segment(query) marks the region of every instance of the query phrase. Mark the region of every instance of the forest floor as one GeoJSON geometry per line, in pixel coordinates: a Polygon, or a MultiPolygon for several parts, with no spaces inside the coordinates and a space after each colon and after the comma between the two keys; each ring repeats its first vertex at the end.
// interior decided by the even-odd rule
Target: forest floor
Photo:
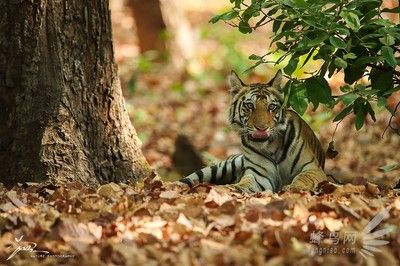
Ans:
{"type": "MultiPolygon", "coordinates": [[[[205,7],[196,0],[184,1],[183,8],[196,39],[196,55],[179,71],[171,64],[152,61],[152,54],[139,56],[132,29],[134,25],[128,10],[123,7],[120,0],[112,0],[112,9],[116,55],[127,104],[134,125],[143,144],[143,150],[147,159],[164,181],[146,179],[136,184],[106,184],[94,190],[72,182],[67,188],[46,184],[22,184],[10,190],[0,187],[0,263],[9,265],[215,265],[400,265],[400,191],[389,188],[399,181],[400,137],[389,129],[382,137],[390,115],[383,113],[379,114],[377,123],[368,122],[361,131],[354,130],[354,118],[348,117],[337,128],[334,138],[338,155],[326,161],[326,172],[345,176],[351,183],[341,186],[325,183],[315,192],[292,191],[277,193],[264,192],[248,195],[243,195],[222,186],[199,185],[193,189],[172,182],[182,176],[172,159],[176,147],[175,138],[181,134],[186,135],[208,164],[240,151],[239,140],[226,121],[229,104],[229,94],[225,79],[231,69],[237,70],[246,82],[264,82],[275,72],[264,65],[251,73],[243,73],[252,63],[246,58],[252,53],[261,54],[268,45],[266,32],[258,32],[249,38],[222,24],[211,25],[207,23],[209,18],[224,7],[220,0],[205,7]]],[[[332,139],[336,125],[330,121],[339,110],[319,110],[315,113],[308,111],[304,117],[316,132],[325,148],[332,139]]],[[[330,83],[336,89],[341,82],[340,73],[330,83]]]]}
{"type": "Polygon", "coordinates": [[[200,185],[191,190],[186,186],[147,179],[142,182],[132,185],[110,183],[92,190],[81,184],[71,183],[67,188],[50,185],[24,184],[9,191],[0,187],[0,226],[3,233],[0,239],[0,264],[6,265],[219,265],[398,265],[400,254],[400,234],[399,230],[400,212],[400,191],[380,188],[359,178],[352,184],[337,187],[329,183],[322,184],[316,193],[290,191],[276,194],[265,192],[247,195],[239,194],[223,186],[200,185]]]}

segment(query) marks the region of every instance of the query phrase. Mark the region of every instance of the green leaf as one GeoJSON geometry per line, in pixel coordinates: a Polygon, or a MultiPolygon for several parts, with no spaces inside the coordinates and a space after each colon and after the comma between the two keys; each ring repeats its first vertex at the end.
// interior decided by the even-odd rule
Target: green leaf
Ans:
{"type": "Polygon", "coordinates": [[[336,67],[334,63],[332,62],[331,62],[328,67],[328,77],[331,78],[335,72],[337,68],[336,67]]]}
{"type": "MultiPolygon", "coordinates": [[[[281,7],[277,6],[273,8],[268,11],[267,15],[270,16],[275,15],[273,14],[277,13],[277,10],[278,12],[280,8],[281,7]]],[[[262,6],[262,8],[265,8],[265,6],[262,6]]]]}
{"type": "Polygon", "coordinates": [[[307,45],[311,47],[315,46],[326,40],[329,36],[329,34],[325,32],[319,32],[317,36],[318,37],[316,37],[310,41],[309,41],[307,45]]]}
{"type": "Polygon", "coordinates": [[[235,8],[236,8],[240,9],[242,0],[234,0],[235,4],[235,8]]]}
{"type": "Polygon", "coordinates": [[[292,34],[291,33],[290,31],[281,31],[280,33],[275,36],[272,40],[272,43],[277,41],[283,38],[283,37],[290,38],[288,37],[292,34]]]}
{"type": "Polygon", "coordinates": [[[293,8],[305,8],[307,7],[307,3],[303,0],[281,0],[283,3],[284,4],[293,8]]]}
{"type": "Polygon", "coordinates": [[[276,45],[278,49],[285,51],[287,50],[286,46],[281,42],[276,42],[276,45]]]}
{"type": "Polygon", "coordinates": [[[397,61],[394,55],[393,50],[391,47],[387,46],[383,46],[381,49],[381,53],[384,59],[391,67],[395,68],[397,65],[397,61]]]}
{"type": "Polygon", "coordinates": [[[393,36],[389,35],[386,35],[386,36],[379,38],[379,40],[383,45],[390,46],[395,44],[395,40],[393,36]]]}
{"type": "Polygon", "coordinates": [[[349,93],[342,95],[340,98],[345,105],[348,106],[353,104],[354,102],[358,97],[356,94],[352,93],[349,93]]]}
{"type": "Polygon", "coordinates": [[[361,40],[365,42],[369,40],[376,40],[376,39],[384,36],[380,33],[371,33],[369,34],[365,34],[365,35],[361,37],[361,40]]]}
{"type": "Polygon", "coordinates": [[[219,15],[215,15],[217,16],[213,16],[209,21],[209,23],[213,23],[214,24],[219,21],[221,16],[219,15]]]}
{"type": "Polygon", "coordinates": [[[347,84],[345,85],[340,87],[340,90],[345,93],[348,92],[349,92],[353,89],[348,85],[347,84]]]}
{"type": "Polygon", "coordinates": [[[341,12],[340,15],[344,20],[347,26],[351,29],[356,32],[360,29],[360,21],[358,16],[353,12],[355,11],[349,11],[345,10],[341,12]]]}
{"type": "Polygon", "coordinates": [[[249,57],[250,60],[258,60],[262,59],[262,56],[254,55],[256,54],[251,54],[249,57]]]}
{"type": "Polygon", "coordinates": [[[368,11],[362,19],[362,23],[364,24],[368,22],[368,21],[379,14],[378,10],[377,9],[373,9],[369,11],[368,11]]]}
{"type": "Polygon", "coordinates": [[[356,91],[359,93],[365,91],[367,87],[363,84],[356,84],[355,88],[355,92],[356,91]]]}
{"type": "Polygon", "coordinates": [[[325,76],[326,73],[328,68],[329,62],[325,61],[322,65],[320,69],[320,74],[321,76],[325,76]]]}
{"type": "Polygon", "coordinates": [[[400,13],[400,7],[396,7],[391,9],[387,8],[382,9],[381,13],[382,12],[393,13],[400,13]]]}
{"type": "Polygon", "coordinates": [[[377,106],[381,108],[386,106],[387,102],[387,99],[384,97],[379,97],[377,102],[377,106]]]}
{"type": "Polygon", "coordinates": [[[292,0],[295,4],[296,6],[294,7],[303,8],[307,8],[308,6],[307,2],[304,0],[292,0]]]}
{"type": "Polygon", "coordinates": [[[299,83],[292,87],[291,92],[289,96],[289,103],[293,108],[299,115],[303,115],[306,110],[308,106],[306,87],[303,83],[299,83]]]}
{"type": "Polygon", "coordinates": [[[358,57],[356,61],[354,62],[354,66],[359,66],[357,67],[365,66],[367,64],[373,64],[377,62],[379,58],[376,56],[363,56],[357,55],[358,57]]]}
{"type": "Polygon", "coordinates": [[[334,47],[330,45],[323,45],[323,46],[319,48],[318,53],[315,57],[314,55],[314,59],[319,59],[330,60],[330,59],[332,56],[332,52],[334,51],[334,47]]]}
{"type": "Polygon", "coordinates": [[[345,28],[339,27],[341,28],[336,28],[333,30],[337,31],[340,35],[348,36],[350,35],[350,31],[346,28],[345,28]]]}
{"type": "Polygon", "coordinates": [[[225,21],[230,20],[237,17],[239,13],[235,10],[231,10],[231,11],[226,12],[220,15],[220,19],[225,21]]]}
{"type": "Polygon", "coordinates": [[[358,57],[353,53],[348,53],[344,55],[343,58],[343,59],[347,60],[345,59],[355,59],[358,57]]]}
{"type": "Polygon", "coordinates": [[[373,121],[376,122],[375,112],[374,111],[370,103],[370,102],[367,101],[365,105],[366,107],[367,112],[369,113],[373,121]]]}
{"type": "Polygon", "coordinates": [[[254,17],[252,16],[256,16],[260,13],[256,13],[259,12],[260,8],[259,6],[255,4],[251,4],[242,14],[241,19],[242,17],[242,21],[248,22],[250,18],[254,17]]]}
{"type": "Polygon", "coordinates": [[[311,26],[317,29],[323,29],[320,27],[322,26],[318,24],[313,17],[308,17],[304,16],[303,18],[302,16],[302,21],[309,25],[310,26],[311,26]]]}
{"type": "Polygon", "coordinates": [[[314,48],[310,50],[306,58],[301,66],[302,67],[307,64],[307,63],[310,59],[314,53],[315,49],[316,48],[314,48]]]}
{"type": "Polygon", "coordinates": [[[372,89],[380,91],[387,91],[393,88],[393,70],[382,70],[374,68],[373,68],[370,73],[370,77],[371,81],[372,89]]]}
{"type": "Polygon", "coordinates": [[[249,33],[253,32],[252,31],[252,29],[251,29],[249,24],[247,22],[241,21],[240,20],[238,27],[239,27],[239,31],[244,34],[249,33]]]}
{"type": "Polygon", "coordinates": [[[305,84],[307,92],[308,98],[313,104],[314,108],[315,111],[319,104],[319,103],[328,104],[333,101],[333,99],[331,95],[331,90],[328,84],[328,83],[323,77],[319,76],[315,76],[305,80],[305,84]]]}
{"type": "Polygon", "coordinates": [[[336,66],[341,68],[346,69],[347,67],[347,62],[341,58],[337,57],[336,59],[335,57],[334,63],[336,66]]]}
{"type": "Polygon", "coordinates": [[[288,107],[291,105],[288,105],[290,94],[292,93],[293,83],[290,79],[285,85],[283,89],[284,95],[284,101],[283,106],[288,107]]]}
{"type": "Polygon", "coordinates": [[[389,27],[395,26],[395,24],[389,20],[387,19],[373,19],[375,20],[371,20],[371,24],[380,25],[380,26],[389,27]]]}
{"type": "Polygon", "coordinates": [[[287,75],[291,75],[296,69],[299,61],[299,58],[297,56],[293,55],[289,61],[286,67],[283,69],[284,71],[287,75]]]}
{"type": "Polygon", "coordinates": [[[351,65],[344,70],[345,75],[344,79],[347,84],[352,84],[356,81],[360,79],[364,75],[365,67],[360,67],[353,65],[351,65]]]}
{"type": "Polygon", "coordinates": [[[347,45],[344,41],[337,37],[333,36],[332,35],[329,39],[330,43],[335,47],[339,49],[344,49],[348,46],[347,45]]]}
{"type": "Polygon", "coordinates": [[[280,20],[275,20],[273,23],[272,27],[272,31],[274,32],[278,32],[279,29],[282,23],[282,21],[280,20]]]}
{"type": "Polygon", "coordinates": [[[354,104],[354,112],[356,116],[355,125],[355,126],[357,130],[361,129],[364,123],[366,115],[367,115],[367,108],[365,103],[365,99],[364,99],[360,97],[360,98],[357,99],[354,104]]]}
{"type": "Polygon", "coordinates": [[[333,120],[333,122],[336,122],[341,120],[345,117],[352,111],[353,107],[353,105],[350,105],[345,108],[337,115],[336,116],[333,120]]]}
{"type": "Polygon", "coordinates": [[[382,95],[384,96],[388,96],[387,97],[391,95],[393,93],[400,90],[400,85],[395,87],[394,88],[384,92],[382,95]]]}
{"type": "Polygon", "coordinates": [[[366,115],[366,113],[364,112],[360,112],[356,114],[356,117],[355,126],[357,130],[360,130],[362,127],[363,126],[366,115]]]}
{"type": "Polygon", "coordinates": [[[287,23],[286,21],[282,27],[281,31],[286,32],[288,32],[290,37],[294,37],[295,35],[294,31],[292,31],[296,25],[293,21],[287,21],[287,23]]]}

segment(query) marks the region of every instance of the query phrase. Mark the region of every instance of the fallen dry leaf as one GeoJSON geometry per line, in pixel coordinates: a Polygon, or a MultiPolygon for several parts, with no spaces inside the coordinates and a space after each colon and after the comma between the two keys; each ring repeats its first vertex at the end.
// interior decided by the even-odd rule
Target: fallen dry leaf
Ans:
{"type": "Polygon", "coordinates": [[[175,199],[179,197],[180,196],[178,192],[172,190],[169,190],[161,192],[159,196],[160,198],[169,199],[175,199]]]}
{"type": "Polygon", "coordinates": [[[16,207],[24,207],[25,205],[18,197],[15,191],[8,191],[6,194],[7,196],[16,207]]]}
{"type": "Polygon", "coordinates": [[[205,199],[204,203],[207,207],[214,208],[222,205],[226,202],[230,201],[233,198],[226,192],[229,190],[225,189],[222,189],[222,187],[213,187],[208,194],[206,199],[205,199]]]}
{"type": "Polygon", "coordinates": [[[66,219],[62,219],[61,223],[58,227],[58,232],[60,236],[63,240],[67,242],[72,241],[78,241],[83,242],[88,244],[92,244],[96,241],[100,239],[102,235],[102,227],[97,225],[94,223],[88,223],[88,225],[82,223],[78,223],[72,220],[66,219]]]}

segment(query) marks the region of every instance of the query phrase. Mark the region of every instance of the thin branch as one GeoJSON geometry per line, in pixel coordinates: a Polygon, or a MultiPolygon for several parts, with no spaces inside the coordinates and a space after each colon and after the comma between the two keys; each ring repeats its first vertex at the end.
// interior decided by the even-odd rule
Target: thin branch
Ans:
{"type": "Polygon", "coordinates": [[[224,21],[223,22],[232,27],[238,27],[238,25],[232,22],[224,21]]]}
{"type": "MultiPolygon", "coordinates": [[[[291,20],[287,20],[279,19],[274,18],[266,13],[265,12],[261,7],[258,11],[259,11],[266,17],[270,19],[270,21],[274,21],[287,22],[291,22],[291,20]]],[[[243,3],[241,4],[244,5],[246,7],[250,7],[250,5],[243,3]]],[[[261,26],[256,26],[258,27],[262,26],[260,25],[261,26]]]]}
{"type": "Polygon", "coordinates": [[[334,137],[338,128],[339,124],[345,119],[343,117],[341,120],[336,123],[334,131],[331,138],[331,141],[334,141],[334,137]]]}
{"type": "Polygon", "coordinates": [[[400,101],[399,101],[396,106],[389,120],[388,124],[382,134],[381,138],[383,138],[387,130],[390,128],[395,131],[399,136],[400,134],[400,128],[396,128],[392,126],[392,121],[393,119],[396,115],[397,111],[400,106],[400,101]]]}

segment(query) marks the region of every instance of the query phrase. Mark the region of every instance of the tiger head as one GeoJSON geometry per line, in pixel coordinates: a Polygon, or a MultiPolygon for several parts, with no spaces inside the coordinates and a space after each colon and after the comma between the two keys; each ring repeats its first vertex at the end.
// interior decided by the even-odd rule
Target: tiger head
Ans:
{"type": "Polygon", "coordinates": [[[230,89],[232,97],[232,102],[229,113],[230,122],[233,128],[243,137],[250,141],[259,142],[271,141],[283,133],[286,128],[285,123],[285,109],[283,104],[284,100],[283,91],[281,88],[282,72],[279,70],[275,77],[267,83],[260,83],[245,85],[240,79],[237,74],[233,71],[229,78],[230,89]]]}

